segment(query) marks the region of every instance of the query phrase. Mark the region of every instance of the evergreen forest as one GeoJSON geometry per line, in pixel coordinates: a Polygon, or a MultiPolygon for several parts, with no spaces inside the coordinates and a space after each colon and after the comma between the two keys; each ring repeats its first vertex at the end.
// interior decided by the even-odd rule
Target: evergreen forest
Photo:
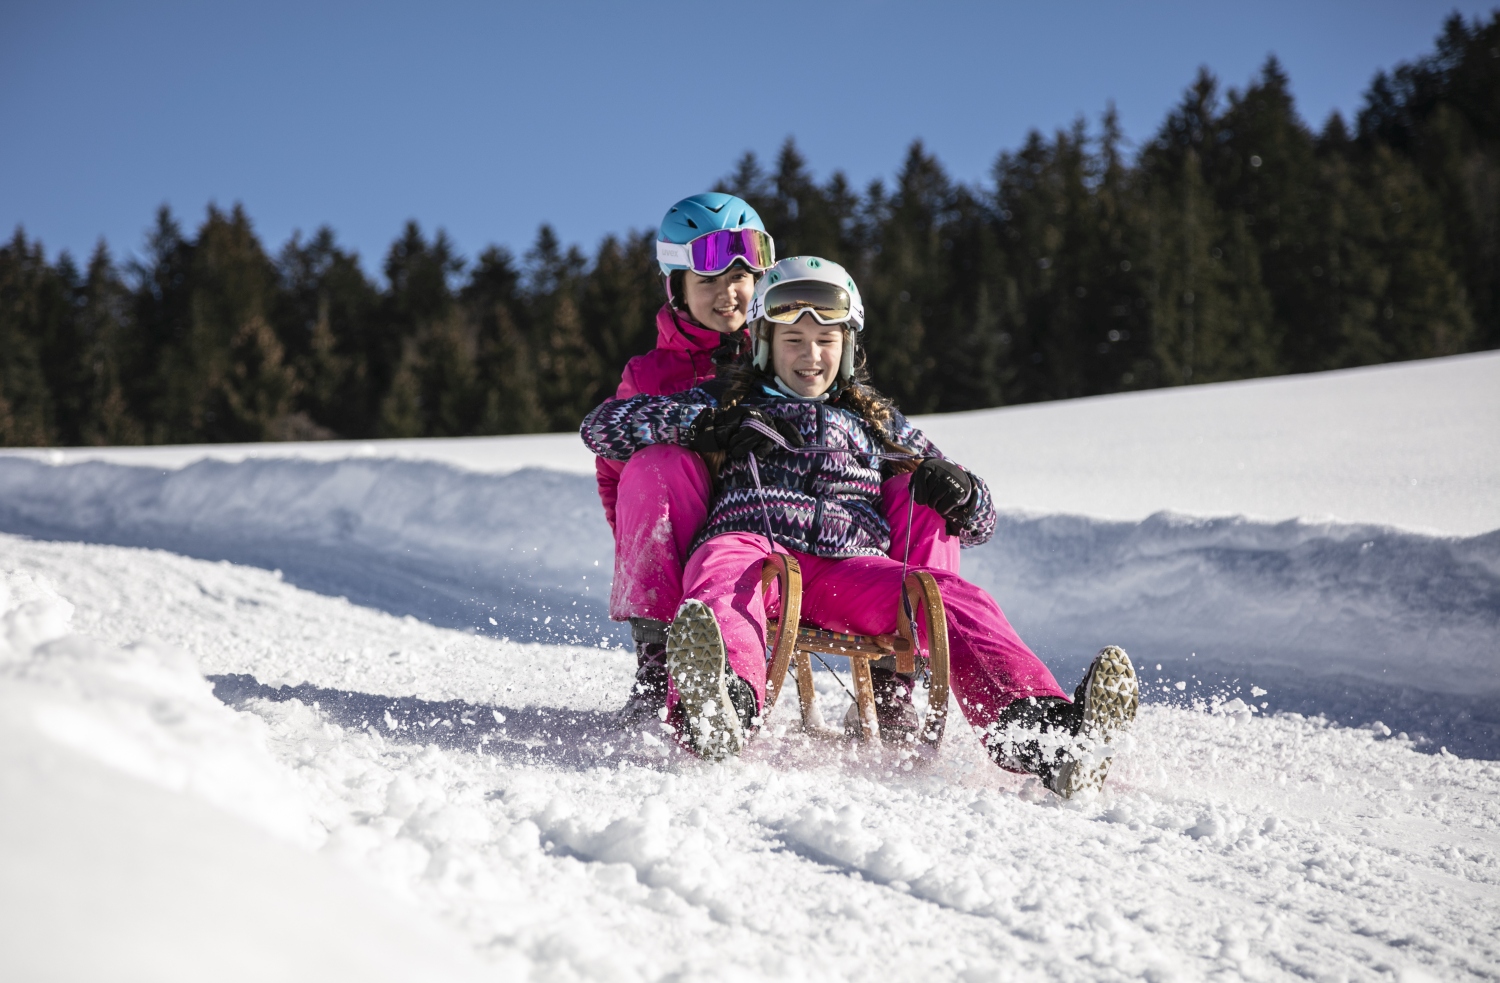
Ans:
{"type": "MultiPolygon", "coordinates": [[[[856,189],[840,172],[819,183],[790,139],[769,166],[747,153],[717,185],[748,198],[762,214],[782,256],[813,252],[849,266],[865,294],[873,381],[909,412],[952,411],[1185,384],[1324,370],[1500,347],[1500,11],[1485,20],[1448,19],[1431,53],[1375,77],[1354,120],[1333,115],[1316,131],[1299,117],[1284,70],[1272,58],[1244,88],[1226,89],[1204,69],[1146,144],[1127,148],[1111,111],[999,154],[987,183],[956,183],[921,143],[912,144],[894,180],[856,189]]],[[[20,228],[0,249],[0,444],[48,446],[468,435],[574,430],[587,410],[612,394],[625,360],[652,347],[662,291],[650,231],[607,237],[590,256],[544,227],[522,256],[497,246],[465,259],[445,235],[408,223],[385,255],[377,283],[327,227],[268,252],[243,209],[210,207],[195,231],[162,208],[139,260],[118,263],[103,242],[82,266],[65,252],[54,261],[20,228]]]]}

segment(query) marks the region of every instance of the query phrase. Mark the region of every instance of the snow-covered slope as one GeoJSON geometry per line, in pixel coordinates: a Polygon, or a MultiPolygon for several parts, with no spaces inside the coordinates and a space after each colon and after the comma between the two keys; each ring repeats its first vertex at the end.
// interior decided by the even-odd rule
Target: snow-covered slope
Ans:
{"type": "MultiPolygon", "coordinates": [[[[69,634],[5,664],[5,834],[0,844],[0,966],[23,979],[265,979],[254,971],[323,941],[325,962],[379,957],[373,978],[464,979],[460,947],[413,969],[433,917],[461,935],[496,980],[841,979],[936,980],[1491,979],[1500,955],[1500,764],[1418,752],[1383,726],[1349,730],[1291,714],[1265,718],[1239,699],[1197,709],[1147,705],[1101,799],[1067,804],[989,764],[964,726],[954,728],[937,760],[915,762],[802,739],[783,703],[742,761],[715,767],[688,760],[658,733],[621,733],[608,723],[632,668],[621,651],[509,643],[386,615],[292,587],[269,572],[160,552],[0,538],[11,580],[47,581],[77,604],[69,634]],[[205,703],[202,681],[174,666],[169,651],[191,652],[228,707],[205,703]],[[279,855],[313,846],[300,871],[275,862],[267,836],[281,836],[279,855]],[[246,966],[216,958],[211,945],[259,954],[246,966]],[[348,872],[317,891],[325,857],[348,872]],[[392,926],[386,911],[393,903],[412,907],[404,925],[392,926]],[[366,906],[336,900],[365,884],[366,906]],[[192,935],[211,916],[214,935],[192,935]]],[[[843,697],[825,677],[821,692],[831,716],[843,697]]]]}
{"type": "MultiPolygon", "coordinates": [[[[1500,356],[1483,356],[923,420],[946,451],[985,474],[1008,507],[992,544],[965,554],[965,572],[989,588],[1066,684],[1103,641],[1124,643],[1143,670],[1148,703],[1102,797],[1066,805],[990,764],[961,725],[933,760],[915,761],[804,741],[782,707],[742,762],[715,768],[684,759],[663,734],[618,732],[606,713],[624,697],[632,662],[602,610],[612,558],[587,459],[575,437],[13,453],[0,459],[0,979],[246,978],[759,979],[1494,978],[1500,953],[1500,711],[1500,457],[1500,356]]],[[[827,717],[842,713],[839,684],[818,673],[827,717]]]]}

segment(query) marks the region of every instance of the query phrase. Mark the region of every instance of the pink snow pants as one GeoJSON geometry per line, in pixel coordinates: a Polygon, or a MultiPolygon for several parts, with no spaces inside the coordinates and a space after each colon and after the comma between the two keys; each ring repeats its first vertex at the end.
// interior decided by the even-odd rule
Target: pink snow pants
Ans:
{"type": "MultiPolygon", "coordinates": [[[[619,480],[616,514],[615,566],[610,599],[610,618],[620,621],[635,617],[672,621],[683,597],[683,572],[693,540],[706,521],[712,489],[707,468],[699,455],[677,445],[652,445],[636,451],[625,465],[619,480]]],[[[943,521],[930,510],[919,506],[913,510],[909,559],[912,567],[959,571],[959,541],[945,534],[943,521]]],[[[885,509],[892,528],[892,555],[900,559],[907,545],[907,474],[888,479],[882,487],[885,509]]]]}
{"type": "MultiPolygon", "coordinates": [[[[941,592],[949,625],[951,686],[968,721],[981,729],[994,722],[1000,710],[1016,699],[1032,696],[1065,696],[1050,672],[1017,635],[994,600],[987,593],[947,569],[918,566],[933,573],[941,592]]],[[[760,587],[761,565],[772,550],[763,535],[732,533],[712,538],[692,554],[684,572],[684,597],[700,600],[714,612],[725,642],[727,658],[734,672],[754,687],[759,705],[764,706],[766,609],[760,587]]],[[[805,623],[835,631],[869,634],[894,633],[902,579],[902,562],[887,556],[829,559],[787,550],[799,562],[803,580],[802,617],[805,623]]],[[[937,525],[937,540],[949,539],[939,515],[926,507],[917,507],[913,522],[913,544],[920,538],[917,523],[937,525]]],[[[668,703],[676,704],[676,693],[671,692],[668,703]]]]}
{"type": "Polygon", "coordinates": [[[700,455],[676,445],[651,445],[635,451],[621,472],[616,503],[615,563],[610,602],[610,617],[620,622],[636,616],[671,622],[682,599],[682,572],[693,540],[706,521],[711,493],[711,478],[700,455]]]}

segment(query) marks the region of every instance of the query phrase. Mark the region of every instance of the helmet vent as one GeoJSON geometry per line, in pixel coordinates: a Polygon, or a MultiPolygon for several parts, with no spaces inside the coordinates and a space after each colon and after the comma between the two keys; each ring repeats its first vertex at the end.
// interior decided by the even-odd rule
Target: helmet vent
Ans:
{"type": "Polygon", "coordinates": [[[737,224],[742,227],[746,224],[746,213],[742,212],[740,216],[737,224]]]}
{"type": "Polygon", "coordinates": [[[686,223],[695,230],[699,228],[695,222],[690,218],[685,218],[686,223]]]}

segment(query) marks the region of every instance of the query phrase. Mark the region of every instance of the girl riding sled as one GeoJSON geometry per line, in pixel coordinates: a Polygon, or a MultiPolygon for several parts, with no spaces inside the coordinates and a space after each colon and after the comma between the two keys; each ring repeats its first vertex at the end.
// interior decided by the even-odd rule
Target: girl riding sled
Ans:
{"type": "MultiPolygon", "coordinates": [[[[774,243],[754,209],[737,196],[706,192],[674,203],[660,223],[656,247],[668,301],[656,314],[657,348],[628,362],[616,394],[618,400],[641,394],[665,396],[708,382],[750,353],[745,327],[756,278],[774,262],[774,243]]],[[[599,457],[596,466],[599,493],[616,540],[610,617],[631,622],[637,655],[636,679],[621,718],[624,723],[652,720],[666,704],[668,685],[665,657],[666,630],[682,599],[682,572],[693,542],[708,516],[712,481],[700,454],[674,444],[656,444],[622,459],[599,457]]],[[[908,537],[904,524],[897,529],[899,540],[911,543],[911,557],[928,566],[958,570],[958,542],[943,532],[941,523],[919,522],[908,537]]],[[[874,680],[880,699],[882,724],[896,736],[916,727],[907,681],[877,669],[874,680]]],[[[904,495],[904,483],[889,494],[904,495]]]]}
{"type": "MultiPolygon", "coordinates": [[[[697,451],[720,463],[716,494],[682,575],[682,601],[668,632],[665,660],[672,685],[670,718],[689,747],[710,760],[736,755],[759,720],[765,692],[766,613],[760,586],[761,564],[772,551],[787,551],[799,561],[803,578],[803,619],[825,629],[871,635],[894,632],[904,564],[891,557],[891,519],[906,512],[888,492],[909,492],[922,519],[968,547],[988,541],[996,519],[985,482],[948,460],[867,382],[857,341],[865,320],[858,289],[840,265],[813,257],[796,257],[779,262],[757,283],[750,312],[754,362],[729,375],[670,396],[637,395],[604,403],[585,418],[581,435],[596,455],[620,462],[665,446],[697,451]]],[[[983,733],[988,754],[1003,768],[1033,773],[1062,797],[1101,784],[1109,767],[1108,745],[1134,718],[1139,688],[1128,656],[1113,645],[1101,651],[1069,701],[1044,665],[1018,637],[993,599],[949,568],[916,561],[911,568],[931,571],[940,588],[947,616],[953,689],[966,719],[983,733]]]]}

